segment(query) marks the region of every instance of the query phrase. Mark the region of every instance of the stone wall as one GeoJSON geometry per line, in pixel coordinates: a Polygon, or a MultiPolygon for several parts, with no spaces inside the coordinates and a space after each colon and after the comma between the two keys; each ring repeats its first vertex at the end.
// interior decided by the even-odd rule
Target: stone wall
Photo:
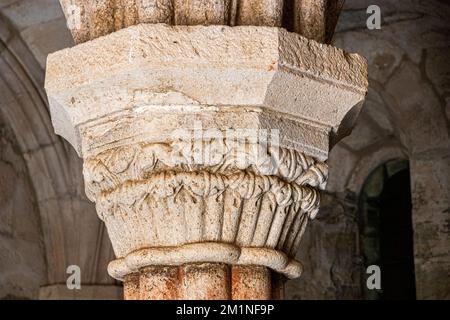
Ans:
{"type": "Polygon", "coordinates": [[[450,43],[448,19],[450,15],[450,5],[442,1],[347,1],[339,21],[333,45],[365,56],[369,63],[369,93],[356,126],[351,135],[338,144],[329,155],[330,178],[322,208],[316,221],[311,224],[305,235],[304,251],[299,252],[299,259],[304,262],[306,269],[303,277],[290,283],[288,291],[290,297],[306,299],[317,298],[357,298],[361,296],[361,282],[362,262],[358,247],[358,211],[357,202],[362,185],[371,172],[380,165],[392,159],[408,159],[410,164],[412,189],[415,262],[417,298],[450,298],[450,213],[450,155],[449,132],[450,106],[450,43]],[[366,8],[375,3],[381,8],[382,22],[380,30],[367,30],[366,25],[366,8]]]}
{"type": "Polygon", "coordinates": [[[288,281],[286,296],[290,299],[358,299],[360,295],[360,274],[358,244],[357,238],[358,226],[356,219],[356,205],[354,199],[344,199],[332,194],[323,193],[322,198],[322,204],[318,215],[314,221],[309,225],[302,241],[302,246],[297,256],[304,266],[304,274],[299,279],[288,281]]]}
{"type": "MultiPolygon", "coordinates": [[[[41,230],[44,240],[40,242],[47,265],[44,280],[36,278],[32,293],[21,294],[6,281],[0,281],[0,296],[13,296],[34,297],[49,298],[96,298],[120,298],[120,286],[115,286],[116,281],[107,275],[106,266],[113,256],[112,249],[103,224],[97,217],[94,205],[86,198],[81,175],[81,162],[74,151],[54,133],[51,123],[46,98],[43,87],[44,71],[47,54],[72,44],[70,34],[64,25],[64,19],[58,1],[41,0],[37,1],[21,0],[14,1],[2,0],[0,6],[0,116],[8,126],[10,134],[16,142],[17,165],[22,164],[26,168],[30,189],[22,199],[15,198],[17,218],[30,215],[30,211],[26,206],[28,199],[32,199],[38,214],[39,222],[35,230],[41,230]],[[81,267],[82,291],[70,291],[66,289],[67,269],[71,264],[81,267]]],[[[18,270],[25,280],[28,273],[20,271],[27,267],[32,257],[18,250],[14,255],[8,255],[3,258],[0,274],[7,274],[6,270],[18,270]]],[[[9,185],[8,176],[0,180],[0,189],[9,185]]],[[[1,208],[0,215],[12,216],[5,208],[1,208]]],[[[11,166],[2,169],[12,171],[7,174],[14,177],[15,172],[11,166]]],[[[28,224],[24,223],[24,228],[32,228],[28,224]]],[[[36,259],[36,267],[41,265],[36,259]]]]}
{"type": "Polygon", "coordinates": [[[46,280],[46,263],[44,253],[44,244],[38,209],[36,205],[32,187],[30,183],[27,169],[10,128],[0,118],[0,271],[0,299],[37,299],[40,285],[44,284],[46,280]]]}

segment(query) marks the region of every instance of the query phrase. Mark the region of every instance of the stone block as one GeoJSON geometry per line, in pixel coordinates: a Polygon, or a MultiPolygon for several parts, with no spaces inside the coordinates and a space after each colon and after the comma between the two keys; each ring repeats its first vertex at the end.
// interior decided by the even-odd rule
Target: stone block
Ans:
{"type": "MultiPolygon", "coordinates": [[[[215,122],[224,118],[225,127],[215,126],[215,128],[238,127],[250,128],[261,127],[260,114],[274,112],[278,115],[286,114],[292,119],[305,124],[309,133],[301,143],[308,146],[311,137],[311,148],[306,153],[324,159],[329,149],[329,139],[326,135],[337,135],[345,115],[355,107],[345,122],[352,122],[357,114],[367,88],[365,60],[356,54],[348,54],[338,49],[317,43],[277,28],[253,27],[240,27],[232,28],[221,26],[171,27],[163,25],[137,25],[73,48],[60,51],[49,56],[46,82],[53,122],[57,133],[61,134],[83,155],[89,153],[93,143],[117,141],[127,138],[139,141],[138,135],[144,132],[147,140],[160,139],[182,125],[190,127],[195,119],[202,119],[204,114],[212,113],[215,122]],[[138,129],[129,123],[135,119],[156,118],[166,119],[163,129],[156,123],[146,124],[140,121],[138,129]],[[88,131],[94,126],[100,129],[101,133],[88,131]],[[122,119],[112,127],[107,126],[118,118],[122,119]],[[238,114],[236,121],[228,117],[231,111],[232,116],[238,114]],[[111,138],[103,137],[107,133],[111,138]]],[[[287,134],[285,141],[301,140],[287,134]]],[[[347,128],[353,123],[344,123],[347,128]]]]}

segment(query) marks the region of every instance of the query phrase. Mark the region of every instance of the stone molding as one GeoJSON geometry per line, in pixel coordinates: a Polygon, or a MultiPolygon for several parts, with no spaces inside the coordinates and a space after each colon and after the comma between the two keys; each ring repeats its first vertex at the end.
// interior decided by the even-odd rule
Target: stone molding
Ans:
{"type": "MultiPolygon", "coordinates": [[[[294,184],[287,184],[271,176],[262,176],[241,172],[230,176],[226,176],[204,172],[184,173],[161,172],[141,181],[130,181],[111,192],[102,194],[97,200],[97,211],[106,224],[117,256],[122,257],[141,248],[166,247],[176,247],[191,243],[220,242],[234,244],[240,248],[253,247],[276,249],[288,256],[293,256],[297,250],[300,240],[309,217],[313,217],[318,212],[319,194],[315,189],[294,184]]],[[[198,262],[212,262],[202,260],[202,254],[198,251],[198,262]]],[[[222,258],[227,261],[227,253],[222,258]]]]}
{"type": "Polygon", "coordinates": [[[280,128],[282,146],[297,149],[293,144],[289,145],[285,141],[302,141],[300,150],[323,161],[327,156],[331,139],[337,141],[341,127],[350,128],[359,112],[367,87],[367,68],[364,58],[332,47],[320,44],[279,28],[258,27],[192,26],[142,25],[127,28],[101,38],[49,55],[46,84],[55,132],[66,138],[83,157],[100,152],[118,141],[128,138],[132,144],[142,133],[148,141],[157,141],[182,125],[188,127],[196,120],[209,121],[209,128],[225,130],[233,123],[240,128],[280,128]],[[286,121],[293,122],[286,131],[286,121]]]}
{"type": "Polygon", "coordinates": [[[294,259],[290,258],[282,252],[277,250],[265,248],[251,247],[239,247],[233,244],[223,243],[206,242],[200,243],[187,244],[175,247],[162,247],[146,248],[135,251],[122,258],[113,261],[109,264],[108,269],[109,274],[116,279],[123,280],[126,276],[137,272],[141,269],[150,266],[177,266],[194,263],[224,263],[230,265],[238,265],[261,266],[267,267],[289,278],[296,278],[301,275],[303,268],[302,264],[294,259]]]}

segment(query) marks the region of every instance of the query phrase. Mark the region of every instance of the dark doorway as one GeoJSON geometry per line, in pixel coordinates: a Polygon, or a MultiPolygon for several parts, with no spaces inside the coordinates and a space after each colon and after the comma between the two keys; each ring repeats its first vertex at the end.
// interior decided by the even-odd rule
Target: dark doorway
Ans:
{"type": "Polygon", "coordinates": [[[364,268],[362,283],[364,290],[364,294],[367,299],[376,299],[389,300],[406,299],[416,299],[415,288],[412,218],[411,211],[410,175],[408,162],[404,160],[394,160],[379,167],[370,175],[365,184],[360,199],[360,239],[365,268],[371,265],[379,265],[381,272],[381,290],[371,290],[367,288],[366,283],[367,275],[364,268]]]}

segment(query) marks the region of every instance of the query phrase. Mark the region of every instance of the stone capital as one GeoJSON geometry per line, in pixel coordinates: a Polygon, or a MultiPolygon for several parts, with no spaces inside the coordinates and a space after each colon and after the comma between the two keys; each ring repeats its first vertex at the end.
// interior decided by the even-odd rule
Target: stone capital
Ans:
{"type": "Polygon", "coordinates": [[[72,144],[84,161],[84,175],[88,197],[96,203],[98,215],[106,224],[117,258],[109,266],[109,274],[118,279],[125,279],[150,266],[175,267],[189,264],[214,263],[222,265],[265,267],[290,278],[299,277],[303,268],[294,258],[307,223],[318,211],[320,189],[324,187],[327,179],[326,161],[330,147],[353,123],[367,90],[367,67],[363,58],[274,27],[180,26],[140,24],[50,55],[48,59],[46,86],[55,130],[72,144]]]}

